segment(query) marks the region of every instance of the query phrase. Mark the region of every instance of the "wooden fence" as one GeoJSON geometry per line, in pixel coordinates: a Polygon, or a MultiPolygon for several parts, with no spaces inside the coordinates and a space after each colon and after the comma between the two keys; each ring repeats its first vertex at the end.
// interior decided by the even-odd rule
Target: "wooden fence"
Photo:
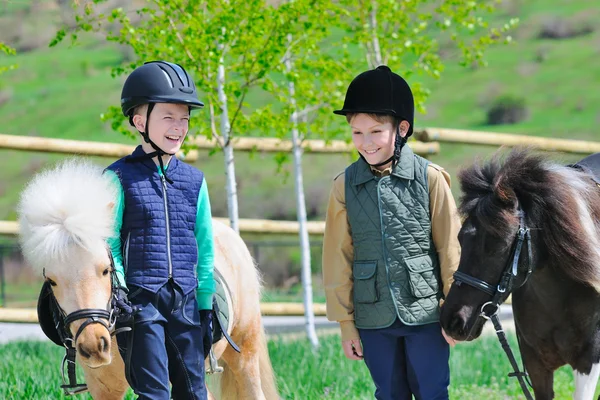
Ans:
{"type": "MultiPolygon", "coordinates": [[[[0,308],[0,322],[25,323],[38,323],[37,312],[36,308],[0,308]]],[[[304,315],[304,307],[302,303],[260,303],[261,311],[262,315],[277,316],[297,316],[304,315]]],[[[316,316],[325,316],[325,304],[315,303],[313,305],[313,311],[316,316]]]]}
{"type": "Polygon", "coordinates": [[[511,134],[451,129],[437,128],[426,128],[415,133],[415,137],[424,143],[433,141],[454,143],[473,144],[495,146],[529,146],[540,150],[572,153],[589,154],[600,152],[600,142],[596,142],[577,140],[560,139],[511,134]]]}
{"type": "MultiPolygon", "coordinates": [[[[0,134],[0,148],[25,151],[31,151],[119,158],[130,154],[136,146],[132,145],[73,140],[26,136],[0,134]]],[[[281,152],[289,152],[292,148],[292,141],[273,138],[255,138],[239,137],[232,139],[234,150],[240,151],[281,152]]],[[[350,153],[353,148],[352,144],[337,140],[327,142],[323,140],[305,140],[302,145],[306,152],[319,153],[350,153]]],[[[435,142],[424,143],[417,141],[411,141],[411,147],[415,153],[423,155],[437,154],[440,150],[439,143],[435,142]]],[[[196,137],[193,142],[200,149],[215,149],[218,145],[216,140],[210,140],[204,137],[196,137]]],[[[187,154],[179,153],[178,157],[186,161],[195,161],[198,157],[198,152],[194,150],[187,154]]]]}
{"type": "MultiPolygon", "coordinates": [[[[280,234],[298,234],[299,230],[299,223],[295,221],[262,220],[260,219],[240,219],[239,222],[240,233],[280,234]]],[[[0,235],[16,236],[18,233],[18,223],[15,221],[0,221],[0,235]]],[[[311,221],[307,222],[309,235],[323,235],[325,227],[325,221],[311,221]]],[[[229,225],[229,219],[225,218],[213,218],[213,219],[229,225]]]]}

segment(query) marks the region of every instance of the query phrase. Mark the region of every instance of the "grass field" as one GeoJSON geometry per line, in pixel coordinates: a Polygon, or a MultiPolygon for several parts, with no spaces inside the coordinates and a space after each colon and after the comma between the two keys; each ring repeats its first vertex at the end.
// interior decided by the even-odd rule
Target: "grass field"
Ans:
{"type": "MultiPolygon", "coordinates": [[[[313,353],[307,340],[291,340],[280,337],[270,338],[269,349],[282,398],[299,400],[316,399],[345,400],[373,398],[374,387],[364,363],[346,360],[343,356],[337,334],[321,336],[321,346],[318,352],[313,353]]],[[[451,375],[450,398],[458,400],[501,400],[523,398],[516,380],[508,378],[509,365],[495,337],[485,336],[475,342],[458,344],[451,352],[451,375]]],[[[60,390],[59,364],[63,354],[63,349],[50,343],[32,342],[17,342],[0,346],[0,377],[0,399],[65,399],[60,390]]],[[[554,388],[556,399],[570,399],[574,388],[572,371],[566,367],[556,371],[554,388]]],[[[510,336],[511,345],[516,346],[515,337],[510,336]]],[[[133,399],[131,394],[126,398],[133,399]]],[[[86,399],[90,396],[79,396],[86,399]]]]}

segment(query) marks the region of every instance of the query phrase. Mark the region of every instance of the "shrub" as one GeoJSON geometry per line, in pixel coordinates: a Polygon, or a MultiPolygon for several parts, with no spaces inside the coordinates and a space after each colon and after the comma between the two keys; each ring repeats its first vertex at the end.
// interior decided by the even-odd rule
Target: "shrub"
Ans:
{"type": "Polygon", "coordinates": [[[489,125],[514,124],[519,122],[527,118],[528,113],[525,98],[509,95],[502,95],[495,100],[490,106],[487,112],[487,122],[489,125]]]}

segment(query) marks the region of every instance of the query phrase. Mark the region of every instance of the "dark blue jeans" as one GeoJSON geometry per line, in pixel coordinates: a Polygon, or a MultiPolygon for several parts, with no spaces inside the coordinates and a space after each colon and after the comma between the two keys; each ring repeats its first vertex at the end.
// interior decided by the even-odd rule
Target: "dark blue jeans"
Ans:
{"type": "Polygon", "coordinates": [[[205,327],[202,328],[196,300],[195,291],[185,296],[179,287],[169,281],[156,294],[135,286],[130,287],[129,298],[132,304],[141,307],[141,311],[136,315],[132,332],[118,334],[119,349],[126,365],[127,378],[131,387],[140,399],[183,399],[206,399],[204,360],[204,340],[205,327]],[[169,386],[170,381],[172,385],[172,392],[169,386]]]}
{"type": "Polygon", "coordinates": [[[414,397],[418,400],[448,400],[449,370],[449,346],[441,334],[441,327],[439,323],[416,326],[406,326],[398,319],[390,327],[381,329],[358,329],[363,348],[364,360],[370,372],[376,387],[375,397],[380,400],[410,400],[414,397]]]}

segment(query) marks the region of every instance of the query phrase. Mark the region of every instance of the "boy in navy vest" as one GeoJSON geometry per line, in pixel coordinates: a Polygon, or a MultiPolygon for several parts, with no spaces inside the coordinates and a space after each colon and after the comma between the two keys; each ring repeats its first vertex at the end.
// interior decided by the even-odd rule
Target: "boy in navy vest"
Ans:
{"type": "Polygon", "coordinates": [[[122,188],[120,200],[116,205],[116,233],[109,241],[123,295],[140,311],[135,314],[132,331],[118,335],[119,347],[125,362],[128,382],[140,399],[207,399],[204,377],[205,352],[210,348],[210,323],[214,286],[213,273],[214,251],[211,212],[206,181],[201,171],[173,157],[180,148],[188,132],[190,110],[203,107],[203,103],[198,100],[194,83],[189,74],[179,65],[162,61],[153,61],[140,66],[129,75],[122,90],[121,105],[123,113],[140,133],[144,141],[132,154],[117,161],[108,167],[107,173],[113,173],[122,188]]]}
{"type": "Polygon", "coordinates": [[[444,334],[439,323],[439,304],[449,290],[461,254],[457,238],[460,222],[449,186],[450,176],[440,167],[414,154],[406,142],[413,130],[414,103],[411,89],[405,80],[384,65],[356,76],[348,88],[343,108],[333,112],[345,116],[352,129],[352,138],[360,158],[335,178],[328,205],[323,251],[323,273],[328,319],[340,322],[343,350],[348,359],[365,361],[376,387],[375,398],[388,400],[421,399],[448,399],[449,371],[449,346],[455,342],[444,334]]]}

